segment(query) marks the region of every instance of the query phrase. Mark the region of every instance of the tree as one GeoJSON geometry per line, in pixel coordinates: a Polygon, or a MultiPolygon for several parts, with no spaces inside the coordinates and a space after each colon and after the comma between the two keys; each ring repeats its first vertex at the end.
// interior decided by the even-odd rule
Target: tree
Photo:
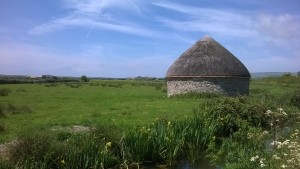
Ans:
{"type": "Polygon", "coordinates": [[[82,75],[80,79],[81,82],[88,82],[90,80],[86,77],[88,76],[82,75]]]}
{"type": "Polygon", "coordinates": [[[298,71],[297,74],[298,77],[300,77],[300,71],[298,71]]]}
{"type": "Polygon", "coordinates": [[[292,73],[290,72],[286,72],[288,73],[285,73],[281,76],[288,77],[292,76],[292,73]]]}

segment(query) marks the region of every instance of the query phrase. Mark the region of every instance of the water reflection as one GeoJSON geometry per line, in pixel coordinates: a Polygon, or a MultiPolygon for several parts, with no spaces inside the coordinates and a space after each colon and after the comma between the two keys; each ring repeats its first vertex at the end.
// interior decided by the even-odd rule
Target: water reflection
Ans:
{"type": "Polygon", "coordinates": [[[148,166],[141,167],[144,169],[220,169],[222,168],[218,166],[214,166],[210,164],[209,160],[203,157],[198,160],[193,164],[190,164],[187,159],[182,161],[176,166],[172,167],[168,167],[165,165],[148,166]]]}

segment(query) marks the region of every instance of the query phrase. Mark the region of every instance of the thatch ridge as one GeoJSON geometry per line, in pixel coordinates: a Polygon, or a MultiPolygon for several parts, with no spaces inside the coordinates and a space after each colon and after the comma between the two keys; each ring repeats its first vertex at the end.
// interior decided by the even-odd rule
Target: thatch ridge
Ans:
{"type": "Polygon", "coordinates": [[[205,37],[198,41],[191,47],[182,54],[171,66],[168,70],[166,76],[167,78],[184,77],[231,77],[250,78],[250,74],[246,67],[230,52],[225,48],[209,36],[205,36],[205,37]]]}

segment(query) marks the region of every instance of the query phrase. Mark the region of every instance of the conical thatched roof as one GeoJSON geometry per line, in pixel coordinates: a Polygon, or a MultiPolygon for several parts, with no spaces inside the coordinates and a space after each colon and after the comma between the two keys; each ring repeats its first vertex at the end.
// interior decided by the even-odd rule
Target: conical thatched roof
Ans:
{"type": "Polygon", "coordinates": [[[221,45],[209,36],[206,36],[197,42],[190,48],[181,55],[171,66],[168,70],[166,76],[168,78],[174,78],[178,77],[185,78],[192,77],[190,78],[197,77],[226,77],[249,78],[250,74],[246,67],[231,53],[221,45]]]}

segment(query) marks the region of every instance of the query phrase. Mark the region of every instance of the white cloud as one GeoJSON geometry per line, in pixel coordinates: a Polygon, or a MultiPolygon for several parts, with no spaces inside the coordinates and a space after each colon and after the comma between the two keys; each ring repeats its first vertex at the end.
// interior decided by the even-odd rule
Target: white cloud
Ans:
{"type": "Polygon", "coordinates": [[[223,10],[211,9],[207,8],[193,7],[172,3],[153,3],[153,5],[165,8],[179,12],[188,15],[185,19],[178,20],[163,18],[158,18],[158,21],[163,22],[165,26],[170,27],[179,31],[193,31],[197,32],[201,31],[210,34],[216,34],[224,36],[247,37],[247,38],[252,37],[257,35],[256,31],[252,29],[254,26],[251,17],[236,13],[223,10]]]}
{"type": "Polygon", "coordinates": [[[35,27],[28,32],[31,34],[38,35],[40,34],[47,33],[52,31],[65,29],[69,27],[82,27],[87,28],[87,32],[91,31],[91,29],[102,29],[115,31],[130,34],[142,36],[147,37],[160,37],[161,35],[154,31],[141,27],[141,26],[128,23],[113,23],[113,21],[109,21],[101,20],[103,21],[95,20],[94,19],[84,16],[69,16],[61,18],[60,18],[41,25],[35,27]]]}
{"type": "MultiPolygon", "coordinates": [[[[84,1],[78,0],[65,0],[63,5],[65,8],[69,8],[73,11],[66,15],[43,24],[37,26],[29,30],[29,34],[37,35],[46,33],[65,29],[75,27],[82,27],[87,28],[87,37],[89,37],[90,32],[93,29],[99,29],[110,30],[129,34],[148,37],[160,37],[161,35],[156,32],[142,26],[136,23],[133,23],[122,21],[122,18],[118,18],[121,16],[116,16],[114,11],[118,11],[119,9],[126,10],[127,14],[131,12],[136,13],[139,15],[142,13],[139,7],[139,2],[136,0],[88,0],[84,1]]],[[[122,15],[123,18],[127,15],[122,15]]]]}
{"type": "Polygon", "coordinates": [[[75,10],[75,12],[82,13],[86,13],[84,14],[91,13],[103,13],[103,9],[104,10],[108,8],[114,8],[123,9],[139,13],[141,12],[139,5],[140,2],[137,0],[64,0],[63,6],[66,8],[69,8],[75,10]]]}
{"type": "Polygon", "coordinates": [[[258,21],[256,26],[261,35],[268,41],[270,41],[277,44],[281,46],[282,45],[298,45],[299,48],[300,46],[299,47],[300,39],[300,16],[295,16],[287,14],[275,15],[266,14],[262,14],[258,16],[258,21]]]}
{"type": "Polygon", "coordinates": [[[195,7],[182,5],[175,3],[161,2],[159,3],[152,3],[153,5],[171,10],[187,15],[184,19],[174,19],[172,16],[172,19],[161,17],[157,19],[166,25],[166,26],[179,31],[189,31],[202,32],[216,34],[223,36],[232,36],[242,38],[247,38],[251,40],[262,41],[271,41],[280,45],[289,41],[293,40],[299,42],[300,36],[300,16],[293,15],[289,14],[277,14],[277,15],[265,13],[257,14],[259,13],[248,11],[243,11],[243,12],[236,10],[218,9],[195,7]]]}

